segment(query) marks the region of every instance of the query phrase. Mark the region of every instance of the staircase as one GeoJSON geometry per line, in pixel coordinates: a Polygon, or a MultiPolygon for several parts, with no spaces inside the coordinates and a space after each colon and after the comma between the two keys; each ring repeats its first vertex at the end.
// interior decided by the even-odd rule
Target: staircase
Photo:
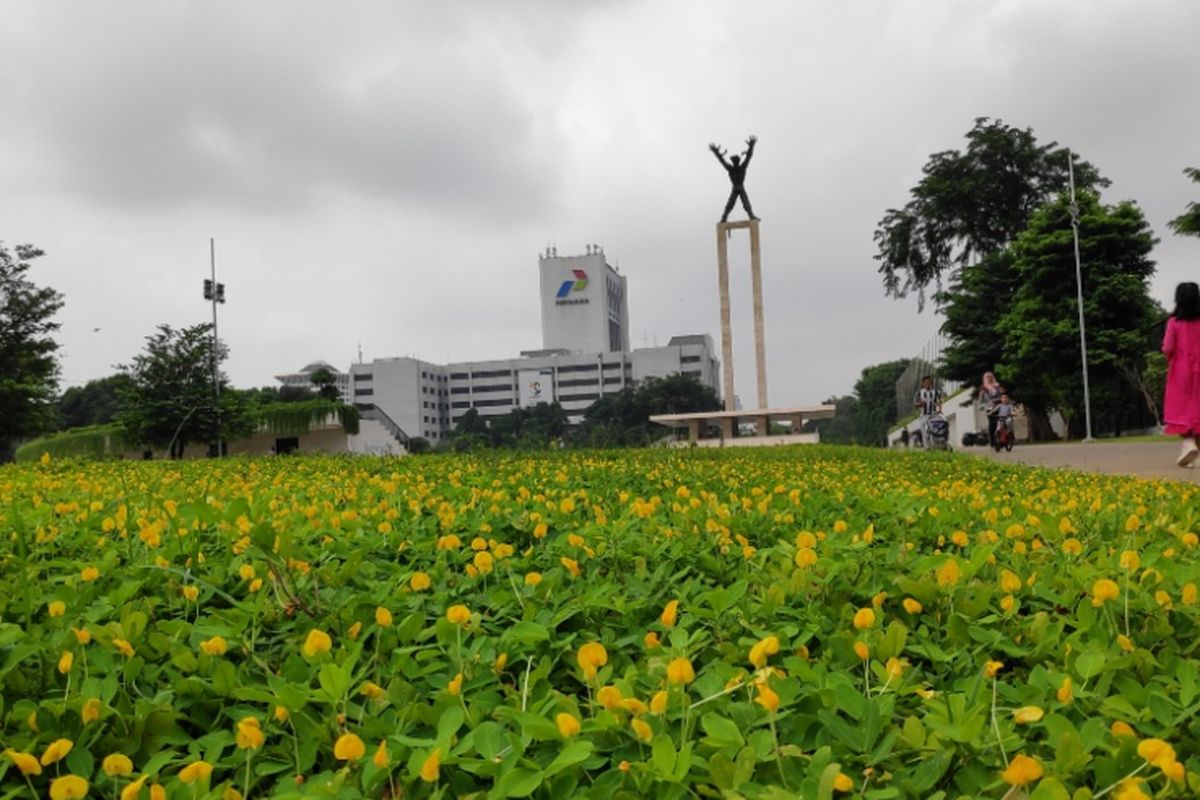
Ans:
{"type": "Polygon", "coordinates": [[[363,419],[379,422],[400,445],[407,451],[410,438],[406,432],[385,412],[374,404],[359,403],[355,405],[363,419]]]}

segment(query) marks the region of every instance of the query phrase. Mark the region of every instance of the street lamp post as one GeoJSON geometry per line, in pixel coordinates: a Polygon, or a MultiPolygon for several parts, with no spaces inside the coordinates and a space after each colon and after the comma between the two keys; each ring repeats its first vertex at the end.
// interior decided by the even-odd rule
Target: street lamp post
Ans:
{"type": "Polygon", "coordinates": [[[212,342],[211,365],[214,401],[214,409],[216,448],[216,456],[221,457],[223,448],[221,429],[219,402],[220,398],[219,381],[219,342],[217,328],[217,304],[225,304],[225,285],[216,282],[215,273],[215,244],[214,239],[210,237],[210,256],[211,278],[204,281],[204,299],[211,301],[213,322],[212,327],[212,342]]]}
{"type": "Polygon", "coordinates": [[[1069,150],[1067,154],[1069,171],[1070,199],[1069,208],[1073,233],[1075,265],[1077,285],[1077,300],[1080,334],[1080,341],[1085,414],[1085,435],[1084,442],[1094,442],[1092,428],[1086,335],[1079,236],[1079,208],[1076,198],[1073,170],[1073,158],[1069,150]]]}

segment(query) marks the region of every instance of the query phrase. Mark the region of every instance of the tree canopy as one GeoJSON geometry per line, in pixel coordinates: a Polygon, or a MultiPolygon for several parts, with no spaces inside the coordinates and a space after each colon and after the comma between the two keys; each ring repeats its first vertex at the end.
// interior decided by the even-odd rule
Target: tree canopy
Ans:
{"type": "MultiPolygon", "coordinates": [[[[1031,129],[1020,129],[985,117],[976,119],[964,150],[949,150],[932,154],[923,169],[923,177],[911,190],[911,199],[901,208],[888,209],[873,235],[879,249],[876,257],[886,293],[900,298],[915,290],[923,304],[927,287],[941,288],[944,278],[1009,244],[1022,231],[1037,208],[1068,187],[1068,151],[1055,143],[1039,144],[1031,129]]],[[[1087,189],[1108,184],[1094,167],[1072,155],[1077,188],[1087,189]]]]}
{"type": "MultiPolygon", "coordinates": [[[[1200,202],[1194,201],[1189,203],[1184,213],[1170,221],[1168,225],[1176,233],[1182,235],[1200,236],[1200,202]]],[[[1196,183],[1200,183],[1200,168],[1184,168],[1184,173],[1196,183]]]]}
{"type": "Polygon", "coordinates": [[[333,372],[326,368],[322,367],[313,372],[309,377],[310,381],[316,388],[317,393],[320,398],[327,400],[337,400],[342,396],[337,386],[337,378],[333,372]]]}
{"type": "Polygon", "coordinates": [[[58,402],[59,421],[61,428],[66,429],[103,424],[114,421],[120,415],[122,394],[131,386],[128,375],[118,374],[90,381],[81,387],[72,387],[64,391],[58,402]]]}
{"type": "MultiPolygon", "coordinates": [[[[1002,340],[1002,354],[998,369],[1015,400],[1033,410],[1058,409],[1075,429],[1082,418],[1083,399],[1073,238],[1068,199],[1063,197],[1040,209],[1012,247],[1011,262],[1016,289],[1008,306],[999,310],[998,331],[1002,340]]],[[[1133,388],[1122,372],[1123,367],[1142,374],[1151,333],[1161,322],[1161,311],[1149,296],[1148,283],[1156,268],[1149,256],[1156,241],[1140,209],[1130,201],[1113,206],[1102,205],[1093,193],[1086,193],[1079,197],[1079,229],[1090,384],[1094,413],[1112,412],[1128,401],[1133,388]]]]}
{"type": "Polygon", "coordinates": [[[11,251],[0,241],[0,461],[10,460],[13,445],[19,440],[52,428],[55,420],[59,367],[57,356],[59,345],[53,335],[61,326],[53,319],[63,305],[63,295],[51,288],[38,286],[27,277],[33,261],[44,253],[31,245],[18,245],[11,251]]]}
{"type": "Polygon", "coordinates": [[[602,396],[587,409],[577,439],[584,444],[598,447],[646,445],[665,434],[666,430],[648,420],[651,415],[712,411],[720,410],[722,405],[715,392],[690,375],[676,374],[661,378],[651,378],[619,392],[602,396]]]}
{"type": "MultiPolygon", "coordinates": [[[[120,367],[130,383],[122,398],[123,411],[119,419],[130,440],[168,448],[172,458],[180,457],[189,442],[213,441],[216,433],[218,408],[214,402],[212,379],[213,359],[213,340],[209,323],[179,329],[163,324],[148,338],[145,349],[128,365],[120,367]]],[[[253,430],[254,424],[248,412],[248,401],[245,393],[223,391],[219,408],[221,435],[226,439],[247,435],[253,430]]],[[[218,364],[226,358],[227,350],[219,344],[216,354],[218,364]]],[[[221,387],[225,386],[225,377],[218,373],[221,387]]]]}

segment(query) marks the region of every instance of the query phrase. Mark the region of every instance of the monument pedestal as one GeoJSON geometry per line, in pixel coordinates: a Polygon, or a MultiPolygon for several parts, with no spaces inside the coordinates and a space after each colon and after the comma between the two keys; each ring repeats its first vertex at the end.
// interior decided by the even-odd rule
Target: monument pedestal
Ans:
{"type": "MultiPolygon", "coordinates": [[[[734,371],[730,305],[728,257],[728,240],[735,229],[749,229],[757,380],[757,408],[768,409],[764,317],[759,225],[760,220],[752,220],[716,223],[722,345],[724,402],[726,411],[735,411],[734,371]]],[[[759,435],[765,435],[768,431],[760,430],[759,435]]]]}

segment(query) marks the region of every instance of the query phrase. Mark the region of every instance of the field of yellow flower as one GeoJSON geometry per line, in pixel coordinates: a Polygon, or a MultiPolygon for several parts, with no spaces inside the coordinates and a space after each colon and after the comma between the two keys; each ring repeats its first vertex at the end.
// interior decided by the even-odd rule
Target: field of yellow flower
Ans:
{"type": "Polygon", "coordinates": [[[1017,798],[1044,800],[1200,796],[1200,628],[1197,491],[1193,486],[1006,467],[964,457],[813,448],[762,451],[671,451],[394,459],[294,458],[208,462],[41,463],[0,469],[0,798],[476,797],[1017,798]]]}

